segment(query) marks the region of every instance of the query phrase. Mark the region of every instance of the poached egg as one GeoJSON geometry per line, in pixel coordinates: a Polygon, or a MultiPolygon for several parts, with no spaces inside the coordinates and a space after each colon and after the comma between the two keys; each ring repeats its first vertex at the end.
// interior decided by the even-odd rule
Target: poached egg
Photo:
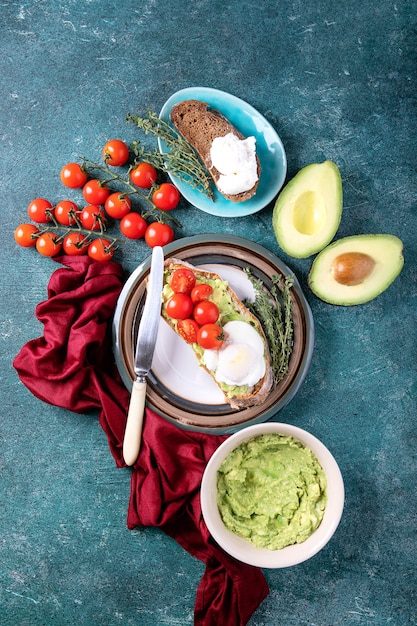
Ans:
{"type": "Polygon", "coordinates": [[[266,369],[264,354],[264,343],[258,332],[248,322],[236,320],[225,323],[223,329],[225,340],[219,350],[205,350],[203,356],[203,363],[213,374],[217,382],[235,386],[244,386],[253,387],[265,375],[266,369]]]}
{"type": "Polygon", "coordinates": [[[249,137],[245,139],[240,139],[233,133],[229,133],[221,137],[217,137],[213,140],[210,151],[210,156],[213,166],[219,171],[220,176],[217,182],[219,189],[224,193],[234,195],[250,190],[258,180],[258,166],[256,158],[256,140],[254,136],[249,137]]]}

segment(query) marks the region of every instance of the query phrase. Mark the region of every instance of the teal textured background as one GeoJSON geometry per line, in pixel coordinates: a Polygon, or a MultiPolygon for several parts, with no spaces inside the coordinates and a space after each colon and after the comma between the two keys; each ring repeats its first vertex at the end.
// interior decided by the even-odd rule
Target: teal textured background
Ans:
{"type": "MultiPolygon", "coordinates": [[[[0,433],[0,622],[8,626],[77,625],[169,626],[193,624],[194,595],[204,567],[170,539],[153,528],[129,532],[125,527],[130,470],[116,470],[95,415],[80,416],[39,402],[21,385],[10,363],[23,344],[43,332],[33,313],[37,303],[45,299],[48,280],[56,264],[14,244],[13,230],[26,219],[26,207],[34,197],[45,196],[55,203],[67,195],[58,178],[62,165],[83,155],[98,160],[102,145],[110,138],[138,139],[134,127],[125,125],[125,113],[158,110],[177,89],[204,85],[226,91],[253,105],[274,127],[286,147],[289,180],[306,164],[332,158],[342,171],[345,210],[337,237],[362,233],[392,232],[404,241],[405,268],[393,285],[377,299],[359,307],[336,307],[320,302],[308,290],[306,282],[312,259],[291,260],[278,248],[271,226],[272,205],[255,215],[236,219],[210,216],[184,204],[176,213],[183,226],[177,237],[205,233],[233,233],[266,246],[294,270],[309,300],[316,324],[316,343],[311,368],[299,395],[275,418],[308,429],[331,449],[345,478],[346,504],[342,521],[333,539],[318,556],[292,569],[266,571],[271,593],[253,616],[249,626],[409,625],[417,623],[416,406],[416,85],[416,7],[413,1],[302,2],[298,0],[251,2],[246,0],[212,1],[24,0],[20,3],[0,1],[1,159],[0,258],[1,262],[0,369],[1,398],[0,433]]],[[[144,242],[126,242],[117,257],[129,274],[149,253],[144,242]]]]}

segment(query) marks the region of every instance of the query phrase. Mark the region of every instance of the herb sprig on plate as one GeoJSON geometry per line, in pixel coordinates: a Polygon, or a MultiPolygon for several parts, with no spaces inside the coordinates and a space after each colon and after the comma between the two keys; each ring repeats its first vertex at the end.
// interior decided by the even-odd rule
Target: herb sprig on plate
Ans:
{"type": "Polygon", "coordinates": [[[293,312],[291,289],[294,283],[293,276],[283,276],[278,274],[271,276],[272,284],[271,290],[267,291],[263,282],[252,275],[249,268],[244,269],[255,290],[255,301],[245,301],[245,304],[259,320],[262,326],[268,342],[271,358],[271,362],[275,385],[288,374],[289,362],[293,347],[293,312]]]}
{"type": "Polygon", "coordinates": [[[156,113],[148,110],[146,118],[128,113],[126,120],[135,124],[146,134],[150,133],[164,142],[168,149],[163,155],[158,151],[147,151],[138,140],[133,142],[131,146],[137,157],[152,163],[156,168],[170,173],[199,191],[213,200],[213,192],[211,187],[212,181],[194,149],[184,137],[171,125],[158,117],[156,113]]]}

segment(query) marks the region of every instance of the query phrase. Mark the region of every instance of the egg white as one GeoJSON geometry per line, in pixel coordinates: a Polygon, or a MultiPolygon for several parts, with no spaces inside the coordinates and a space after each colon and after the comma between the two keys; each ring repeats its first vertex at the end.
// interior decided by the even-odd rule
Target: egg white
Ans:
{"type": "Polygon", "coordinates": [[[214,375],[216,381],[235,386],[245,386],[252,387],[265,375],[266,367],[264,356],[264,343],[258,332],[247,322],[235,320],[224,324],[223,331],[226,338],[220,350],[204,350],[203,363],[214,375]]]}

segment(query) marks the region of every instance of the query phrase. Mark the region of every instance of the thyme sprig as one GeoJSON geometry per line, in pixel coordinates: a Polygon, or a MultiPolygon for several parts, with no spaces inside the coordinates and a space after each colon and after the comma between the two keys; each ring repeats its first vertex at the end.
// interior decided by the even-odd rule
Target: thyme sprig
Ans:
{"type": "Polygon", "coordinates": [[[103,186],[108,183],[117,182],[122,186],[124,195],[135,196],[139,197],[141,201],[145,203],[149,210],[140,213],[145,220],[151,217],[161,222],[172,221],[176,226],[181,227],[181,223],[171,214],[158,209],[152,201],[152,195],[155,188],[153,185],[146,193],[130,182],[129,175],[130,171],[136,166],[132,165],[129,169],[126,176],[123,176],[116,171],[111,170],[107,165],[98,164],[84,157],[83,160],[83,167],[85,171],[91,174],[95,171],[104,174],[104,179],[100,181],[103,186]]]}
{"type": "Polygon", "coordinates": [[[146,118],[128,113],[125,121],[135,123],[146,135],[150,133],[164,142],[168,149],[163,155],[158,151],[146,151],[137,140],[130,146],[138,158],[148,160],[156,167],[177,177],[213,200],[212,181],[194,148],[189,143],[173,126],[158,117],[156,113],[148,110],[146,118]]]}
{"type": "Polygon", "coordinates": [[[263,282],[253,276],[249,268],[244,269],[255,290],[255,301],[245,301],[245,304],[259,320],[263,328],[269,347],[275,385],[288,374],[289,362],[293,347],[293,310],[291,290],[294,283],[294,277],[276,274],[271,277],[272,283],[271,289],[267,291],[263,282]]]}

